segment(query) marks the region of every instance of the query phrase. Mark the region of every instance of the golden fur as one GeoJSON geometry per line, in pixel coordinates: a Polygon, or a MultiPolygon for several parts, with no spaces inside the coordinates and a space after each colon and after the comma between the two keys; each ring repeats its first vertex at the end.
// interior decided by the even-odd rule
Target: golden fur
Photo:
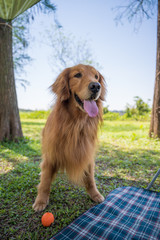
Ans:
{"type": "Polygon", "coordinates": [[[103,196],[97,190],[94,178],[94,158],[97,136],[98,124],[102,119],[102,100],[104,100],[105,93],[104,80],[101,74],[91,66],[79,64],[79,65],[64,70],[58,77],[52,87],[52,91],[57,95],[57,99],[53,109],[46,123],[42,136],[42,152],[43,160],[41,166],[41,180],[38,189],[38,194],[33,207],[36,211],[40,211],[44,209],[48,203],[51,183],[59,170],[64,171],[72,182],[83,184],[86,188],[87,192],[94,201],[99,202],[104,200],[103,196]],[[76,94],[82,102],[91,98],[91,92],[88,86],[91,83],[99,83],[100,89],[94,100],[96,103],[99,111],[97,117],[90,117],[83,108],[83,106],[76,100],[75,95],[76,94]]]}

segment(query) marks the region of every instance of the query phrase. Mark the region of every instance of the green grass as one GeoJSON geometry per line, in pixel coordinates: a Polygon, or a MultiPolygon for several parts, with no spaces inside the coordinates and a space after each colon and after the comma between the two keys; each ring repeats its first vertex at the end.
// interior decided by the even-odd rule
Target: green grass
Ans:
{"type": "MultiPolygon", "coordinates": [[[[21,117],[24,135],[24,139],[18,143],[4,142],[0,144],[0,169],[1,173],[0,178],[0,220],[1,224],[0,239],[48,239],[58,231],[73,221],[77,217],[95,204],[89,198],[86,193],[84,188],[80,188],[69,183],[65,176],[59,174],[55,182],[53,183],[50,198],[50,202],[46,209],[41,213],[35,213],[32,209],[32,205],[36,196],[36,186],[39,182],[39,175],[40,171],[39,164],[41,160],[41,153],[40,138],[42,129],[45,123],[45,119],[29,119],[24,113],[21,117]],[[41,223],[41,217],[45,211],[53,212],[55,219],[54,224],[47,228],[43,227],[41,223]]],[[[109,121],[105,120],[99,132],[99,149],[97,152],[95,174],[97,185],[101,193],[105,196],[114,189],[121,186],[127,186],[146,187],[160,166],[160,141],[155,139],[148,139],[149,122],[131,121],[123,120],[109,121]]],[[[157,179],[152,189],[160,192],[160,179],[157,179]]]]}

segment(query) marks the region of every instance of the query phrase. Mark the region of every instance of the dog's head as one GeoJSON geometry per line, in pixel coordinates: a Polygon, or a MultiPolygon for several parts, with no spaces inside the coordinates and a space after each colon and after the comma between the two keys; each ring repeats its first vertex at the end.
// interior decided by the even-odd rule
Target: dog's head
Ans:
{"type": "Polygon", "coordinates": [[[105,90],[104,79],[100,73],[94,68],[88,65],[84,65],[80,64],[79,65],[69,68],[65,69],[58,77],[52,87],[53,92],[56,93],[61,102],[69,100],[70,98],[74,99],[75,105],[81,109],[83,111],[87,112],[90,117],[94,117],[97,116],[98,112],[97,101],[102,100],[104,100],[105,94],[105,90]]]}

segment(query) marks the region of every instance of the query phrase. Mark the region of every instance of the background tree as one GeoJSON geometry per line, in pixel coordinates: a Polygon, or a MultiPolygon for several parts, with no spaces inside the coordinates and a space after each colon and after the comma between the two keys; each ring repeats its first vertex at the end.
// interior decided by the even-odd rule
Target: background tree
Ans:
{"type": "Polygon", "coordinates": [[[156,13],[156,9],[158,9],[157,20],[157,51],[156,68],[155,85],[154,89],[154,93],[152,109],[151,120],[149,134],[150,137],[156,137],[160,138],[160,1],[158,0],[134,0],[130,1],[126,0],[126,5],[117,7],[114,9],[118,12],[115,19],[118,23],[122,18],[126,18],[130,21],[128,22],[135,21],[136,26],[142,23],[143,18],[149,19],[156,13]]]}
{"type": "Polygon", "coordinates": [[[51,47],[51,55],[49,59],[50,64],[53,71],[58,73],[62,71],[64,68],[71,67],[71,66],[79,64],[79,63],[91,65],[100,70],[102,68],[101,67],[98,62],[94,61],[95,57],[93,56],[93,52],[90,46],[89,45],[89,41],[87,40],[79,39],[77,40],[75,36],[71,34],[65,32],[65,31],[62,27],[60,28],[56,25],[56,26],[51,28],[53,29],[46,32],[48,33],[44,36],[48,35],[48,43],[45,38],[45,45],[46,43],[51,47]]]}
{"type": "Polygon", "coordinates": [[[146,113],[150,112],[150,110],[149,103],[145,103],[140,97],[136,96],[137,97],[134,97],[135,104],[137,112],[138,112],[138,115],[142,115],[146,113]]]}
{"type": "Polygon", "coordinates": [[[23,70],[24,63],[28,60],[28,56],[23,53],[22,49],[28,46],[25,36],[24,31],[26,30],[26,26],[34,19],[35,14],[41,11],[45,13],[50,12],[55,12],[56,8],[53,4],[51,4],[49,0],[43,0],[30,9],[23,16],[23,20],[21,17],[21,22],[17,17],[17,21],[15,23],[11,21],[7,21],[0,18],[0,79],[0,141],[6,140],[17,140],[23,136],[20,120],[18,106],[17,101],[17,97],[15,83],[15,73],[14,69],[18,73],[20,69],[23,70]],[[13,48],[13,46],[13,40],[15,44],[13,48]]]}
{"type": "Polygon", "coordinates": [[[134,99],[135,104],[132,106],[128,104],[127,103],[125,111],[126,113],[126,117],[129,118],[133,116],[139,116],[144,115],[150,112],[150,110],[149,103],[150,99],[148,99],[148,102],[145,102],[142,100],[143,99],[137,96],[135,96],[134,99]]]}
{"type": "Polygon", "coordinates": [[[150,137],[156,137],[160,138],[160,1],[158,0],[158,8],[157,25],[157,50],[156,67],[156,71],[155,82],[154,93],[152,109],[151,120],[149,134],[150,137]]]}
{"type": "Polygon", "coordinates": [[[21,127],[19,114],[17,100],[15,84],[15,80],[13,64],[12,40],[12,23],[10,22],[6,25],[1,19],[0,21],[0,75],[0,141],[7,139],[15,139],[22,137],[22,131],[21,127]]]}
{"type": "Polygon", "coordinates": [[[27,50],[31,40],[30,39],[29,29],[30,24],[26,23],[24,23],[24,19],[28,19],[29,15],[29,11],[24,12],[24,13],[17,17],[15,21],[14,20],[12,24],[13,26],[12,30],[13,36],[12,38],[13,42],[12,46],[13,56],[13,60],[15,77],[16,85],[19,83],[25,88],[27,87],[25,86],[30,84],[29,83],[27,80],[21,78],[21,74],[24,73],[25,73],[24,67],[32,61],[31,57],[28,55],[27,50]]]}

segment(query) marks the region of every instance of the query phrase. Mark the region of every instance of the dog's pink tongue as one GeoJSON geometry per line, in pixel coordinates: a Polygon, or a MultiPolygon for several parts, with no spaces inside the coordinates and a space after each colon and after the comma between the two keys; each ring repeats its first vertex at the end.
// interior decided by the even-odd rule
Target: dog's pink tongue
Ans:
{"type": "Polygon", "coordinates": [[[96,117],[98,113],[98,109],[97,105],[95,101],[84,100],[84,109],[88,114],[90,117],[96,117]]]}

